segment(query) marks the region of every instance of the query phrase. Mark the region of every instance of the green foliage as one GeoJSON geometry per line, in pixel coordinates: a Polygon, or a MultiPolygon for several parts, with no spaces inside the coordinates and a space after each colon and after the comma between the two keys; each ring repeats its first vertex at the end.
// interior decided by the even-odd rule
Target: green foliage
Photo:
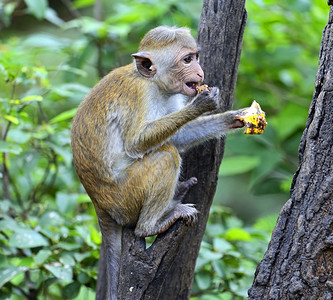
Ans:
{"type": "MultiPolygon", "coordinates": [[[[2,132],[0,144],[2,177],[0,197],[0,298],[16,299],[31,298],[38,295],[44,299],[76,298],[89,297],[93,299],[97,275],[97,263],[99,254],[100,236],[96,228],[97,221],[89,200],[78,182],[72,166],[72,155],[70,149],[70,120],[74,113],[77,105],[89,88],[79,83],[66,83],[65,77],[72,74],[82,79],[87,73],[69,66],[72,55],[70,41],[60,37],[37,33],[24,38],[12,36],[0,42],[0,125],[2,132]]],[[[36,1],[29,1],[28,12],[33,14],[37,13],[36,1]]]]}
{"type": "Polygon", "coordinates": [[[209,220],[207,225],[205,237],[202,243],[197,262],[192,296],[191,300],[202,299],[209,299],[213,300],[224,299],[231,299],[238,300],[246,298],[248,289],[252,283],[254,271],[262,256],[266,250],[272,228],[267,225],[265,219],[259,220],[255,227],[244,227],[243,223],[231,214],[230,209],[223,208],[218,206],[213,206],[211,211],[209,220]]]}
{"type": "Polygon", "coordinates": [[[216,201],[232,207],[238,214],[250,221],[267,212],[243,212],[244,207],[240,200],[239,186],[248,187],[242,191],[247,197],[247,205],[256,207],[262,198],[272,199],[273,194],[281,207],[288,198],[291,180],[298,165],[298,159],[297,152],[300,139],[305,126],[309,108],[312,97],[320,47],[321,33],[327,21],[329,8],[325,1],[315,0],[295,0],[286,2],[266,0],[258,1],[246,1],[246,7],[248,11],[248,19],[245,31],[237,84],[235,103],[236,107],[242,107],[249,106],[254,98],[259,103],[266,114],[268,124],[266,130],[262,136],[245,136],[241,133],[228,136],[225,155],[220,171],[222,176],[233,176],[233,180],[222,180],[220,191],[216,196],[216,201]],[[224,193],[225,189],[231,192],[224,193]]]}
{"type": "MultiPolygon", "coordinates": [[[[136,52],[139,40],[148,29],[161,24],[191,27],[195,35],[201,8],[201,1],[152,0],[100,1],[103,10],[99,10],[94,0],[74,0],[64,7],[62,1],[30,0],[13,0],[0,2],[0,129],[0,168],[1,172],[0,209],[0,299],[94,299],[97,273],[98,250],[101,242],[94,210],[89,198],[79,183],[72,165],[70,142],[71,120],[79,103],[92,86],[111,69],[129,62],[131,53],[136,52]]],[[[306,119],[313,88],[322,28],[327,20],[328,8],[322,0],[295,0],[286,2],[267,0],[247,1],[248,21],[245,34],[236,93],[236,107],[248,106],[255,98],[267,113],[268,128],[262,136],[247,136],[235,134],[228,137],[225,156],[220,173],[231,181],[230,188],[217,195],[216,203],[230,199],[232,205],[241,199],[241,209],[234,208],[239,216],[243,211],[248,218],[247,205],[257,211],[260,207],[255,202],[251,203],[251,193],[260,194],[267,200],[279,193],[287,200],[292,175],[297,165],[297,148],[306,119]],[[248,187],[247,191],[237,194],[242,187],[248,187]]],[[[196,268],[192,299],[244,299],[252,280],[255,268],[265,250],[276,220],[276,213],[257,220],[253,226],[246,226],[227,209],[216,205],[212,210],[196,268]]]]}

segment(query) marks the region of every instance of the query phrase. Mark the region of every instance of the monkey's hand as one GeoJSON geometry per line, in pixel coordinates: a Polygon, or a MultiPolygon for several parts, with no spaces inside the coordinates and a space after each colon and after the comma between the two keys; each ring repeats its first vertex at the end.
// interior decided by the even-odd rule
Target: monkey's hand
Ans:
{"type": "Polygon", "coordinates": [[[208,90],[203,92],[199,94],[192,100],[191,104],[195,106],[197,110],[199,110],[202,114],[206,112],[212,111],[218,108],[219,104],[219,90],[217,87],[213,87],[210,92],[208,90]]]}
{"type": "Polygon", "coordinates": [[[233,111],[228,111],[221,114],[223,118],[225,125],[224,124],[226,130],[241,128],[245,125],[243,121],[238,118],[239,114],[243,112],[246,109],[239,109],[241,110],[233,111]]]}

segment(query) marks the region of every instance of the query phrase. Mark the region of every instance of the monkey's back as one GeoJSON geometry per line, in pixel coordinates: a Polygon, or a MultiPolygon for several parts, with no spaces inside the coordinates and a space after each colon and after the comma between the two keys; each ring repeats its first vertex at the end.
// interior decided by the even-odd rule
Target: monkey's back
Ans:
{"type": "Polygon", "coordinates": [[[86,96],[81,103],[73,119],[72,132],[72,149],[75,168],[80,180],[95,206],[112,206],[117,212],[123,205],[112,195],[116,193],[119,182],[118,171],[131,163],[131,159],[126,155],[124,148],[124,136],[128,135],[133,130],[134,124],[140,124],[140,106],[138,102],[143,98],[142,93],[144,89],[145,82],[137,73],[133,64],[131,64],[114,70],[107,75],[96,85],[92,89],[86,96]]]}

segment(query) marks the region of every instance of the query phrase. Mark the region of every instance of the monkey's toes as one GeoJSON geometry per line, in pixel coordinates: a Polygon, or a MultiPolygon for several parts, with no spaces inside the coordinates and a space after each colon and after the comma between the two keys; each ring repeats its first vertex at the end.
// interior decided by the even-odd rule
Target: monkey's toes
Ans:
{"type": "Polygon", "coordinates": [[[189,179],[185,182],[184,182],[188,187],[192,187],[192,186],[197,184],[198,183],[198,179],[196,177],[192,177],[189,179]]]}
{"type": "Polygon", "coordinates": [[[185,223],[187,226],[191,226],[191,227],[195,225],[197,223],[198,219],[197,215],[193,216],[194,215],[190,216],[186,217],[188,218],[184,218],[185,222],[185,223]]]}
{"type": "Polygon", "coordinates": [[[184,219],[186,225],[188,226],[192,226],[196,224],[198,219],[198,213],[199,213],[197,209],[196,209],[194,204],[184,204],[184,205],[186,208],[186,214],[183,215],[183,219],[184,219]]]}

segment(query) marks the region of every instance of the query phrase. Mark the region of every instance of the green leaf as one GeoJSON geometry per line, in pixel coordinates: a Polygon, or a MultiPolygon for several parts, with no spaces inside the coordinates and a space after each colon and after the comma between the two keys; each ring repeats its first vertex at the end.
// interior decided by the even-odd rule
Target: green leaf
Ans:
{"type": "Polygon", "coordinates": [[[4,118],[5,119],[16,125],[20,124],[19,123],[18,117],[17,119],[16,117],[9,115],[5,115],[3,116],[4,118]]]}
{"type": "Polygon", "coordinates": [[[17,128],[12,128],[9,132],[8,137],[10,140],[14,142],[19,144],[23,144],[29,141],[31,137],[31,133],[21,130],[17,128]]]}
{"type": "Polygon", "coordinates": [[[212,261],[221,259],[221,253],[217,253],[212,251],[209,249],[205,248],[201,248],[200,251],[200,255],[205,259],[209,261],[212,261]]]}
{"type": "MultiPolygon", "coordinates": [[[[14,11],[18,4],[17,2],[11,2],[13,3],[8,2],[10,3],[6,3],[3,8],[4,8],[5,15],[10,16],[14,11]]],[[[10,24],[5,24],[8,25],[10,24]]]]}
{"type": "MultiPolygon", "coordinates": [[[[20,260],[19,265],[21,266],[25,266],[31,268],[34,266],[35,268],[35,264],[34,261],[32,257],[30,257],[20,258],[22,257],[18,258],[20,260]]],[[[26,255],[31,255],[30,253],[32,252],[26,252],[26,255]]]]}
{"type": "Polygon", "coordinates": [[[78,198],[77,202],[78,200],[78,203],[90,203],[91,201],[90,197],[86,194],[79,194],[78,198]]]}
{"type": "Polygon", "coordinates": [[[56,196],[56,202],[58,206],[59,210],[62,214],[73,212],[76,207],[77,203],[78,195],[76,194],[67,194],[60,192],[58,192],[56,196]]]}
{"type": "Polygon", "coordinates": [[[81,253],[77,253],[79,252],[75,253],[74,252],[74,256],[77,261],[80,262],[85,259],[85,258],[90,257],[91,254],[89,252],[81,253]]]}
{"type": "Polygon", "coordinates": [[[258,221],[254,224],[254,228],[266,231],[266,232],[271,233],[273,230],[276,224],[278,215],[271,215],[269,216],[263,217],[257,220],[258,221]]]}
{"type": "Polygon", "coordinates": [[[62,48],[69,45],[70,44],[70,40],[65,38],[61,38],[51,34],[45,33],[37,33],[33,34],[30,34],[26,39],[22,41],[22,45],[26,47],[30,47],[34,48],[39,47],[43,47],[47,48],[52,49],[62,48]]]}
{"type": "Polygon", "coordinates": [[[99,245],[101,244],[101,236],[100,232],[94,227],[95,226],[89,225],[91,241],[96,244],[99,245]]]}
{"type": "Polygon", "coordinates": [[[71,281],[73,277],[73,275],[72,268],[68,266],[52,265],[47,264],[46,266],[45,264],[45,268],[50,271],[53,275],[59,279],[67,281],[71,281]]]}
{"type": "Polygon", "coordinates": [[[225,237],[228,240],[233,240],[246,241],[250,241],[252,238],[250,234],[243,229],[241,228],[231,228],[226,232],[225,237]]]}
{"type": "Polygon", "coordinates": [[[82,8],[86,7],[91,6],[94,4],[95,0],[75,0],[73,4],[75,8],[82,8]]]}
{"type": "MultiPolygon", "coordinates": [[[[74,74],[77,75],[84,77],[88,76],[87,75],[87,73],[85,71],[78,68],[75,68],[67,65],[63,65],[61,68],[61,70],[69,72],[74,74]]],[[[89,44],[87,48],[90,49],[90,48],[89,44]]]]}
{"type": "Polygon", "coordinates": [[[18,224],[15,220],[9,217],[5,217],[4,219],[0,221],[0,226],[1,230],[8,230],[15,231],[16,229],[20,230],[21,229],[18,224]]]}
{"type": "MultiPolygon", "coordinates": [[[[53,88],[53,92],[58,95],[62,97],[70,97],[81,98],[90,91],[90,90],[91,89],[84,85],[76,83],[77,84],[71,83],[65,83],[67,84],[57,85],[57,86],[53,88]]],[[[86,74],[81,70],[80,69],[67,66],[63,66],[62,65],[61,70],[76,74],[81,76],[85,76],[86,74]]]]}
{"type": "Polygon", "coordinates": [[[10,247],[23,248],[32,248],[42,246],[48,246],[49,244],[48,242],[42,235],[35,231],[31,229],[20,229],[11,236],[9,240],[9,245],[10,247]]]}
{"type": "Polygon", "coordinates": [[[56,116],[50,120],[50,123],[53,124],[68,120],[69,119],[73,118],[77,110],[77,108],[75,108],[63,112],[56,116]]]}
{"type": "Polygon", "coordinates": [[[227,273],[227,268],[225,264],[221,258],[220,260],[214,261],[213,260],[212,264],[216,273],[221,277],[222,277],[226,276],[228,272],[227,273]]]}
{"type": "Polygon", "coordinates": [[[41,102],[43,99],[43,97],[39,95],[30,95],[28,96],[27,96],[21,99],[22,104],[23,103],[32,101],[36,101],[41,102]]]}
{"type": "MultiPolygon", "coordinates": [[[[5,216],[8,213],[9,216],[9,211],[12,207],[12,203],[8,200],[0,200],[0,213],[5,213],[5,216]]],[[[0,227],[1,229],[2,227],[0,225],[0,227]]],[[[4,218],[7,219],[6,217],[4,218]]],[[[8,219],[10,219],[9,217],[8,219]]],[[[1,224],[1,220],[0,223],[1,224]]]]}
{"type": "Polygon", "coordinates": [[[81,244],[77,243],[61,242],[60,242],[56,244],[57,248],[63,249],[69,251],[75,250],[79,248],[81,248],[81,244]]]}
{"type": "Polygon", "coordinates": [[[209,288],[211,283],[211,275],[209,273],[205,272],[199,272],[195,277],[198,286],[201,290],[205,290],[209,288]]]}
{"type": "Polygon", "coordinates": [[[297,131],[297,130],[305,128],[308,112],[308,108],[294,103],[288,103],[282,110],[279,114],[271,118],[270,117],[270,122],[274,127],[277,131],[278,136],[280,140],[284,140],[297,131]]]}
{"type": "Polygon", "coordinates": [[[220,295],[216,295],[207,294],[203,295],[201,298],[200,296],[200,300],[222,300],[220,299],[224,300],[224,298],[221,298],[220,295]]]}
{"type": "Polygon", "coordinates": [[[89,282],[90,281],[90,277],[85,273],[80,273],[78,276],[78,281],[83,284],[85,284],[89,282]]]}
{"type": "Polygon", "coordinates": [[[15,154],[16,155],[20,154],[22,152],[22,148],[19,146],[15,144],[5,141],[0,141],[0,152],[11,153],[15,154]]]}
{"type": "Polygon", "coordinates": [[[59,226],[63,225],[64,221],[64,219],[60,216],[58,212],[53,211],[49,211],[44,213],[40,220],[40,225],[43,227],[55,226],[59,226]]]}
{"type": "Polygon", "coordinates": [[[49,256],[51,256],[52,252],[49,250],[45,250],[43,249],[39,251],[33,258],[35,262],[37,265],[41,265],[46,261],[49,256]]]}
{"type": "Polygon", "coordinates": [[[59,146],[53,143],[48,142],[47,145],[51,148],[59,155],[62,157],[68,166],[71,164],[72,160],[72,154],[70,150],[69,149],[62,146],[59,146]]]}
{"type": "Polygon", "coordinates": [[[293,178],[293,176],[288,176],[290,177],[282,181],[280,187],[281,185],[281,190],[285,192],[289,192],[290,190],[293,178]]]}
{"type": "Polygon", "coordinates": [[[65,286],[62,291],[62,294],[65,299],[72,299],[77,297],[80,291],[81,285],[81,283],[77,281],[75,281],[65,286]]]}
{"type": "Polygon", "coordinates": [[[220,295],[222,297],[219,299],[224,300],[233,300],[234,298],[233,294],[230,292],[225,292],[220,295]]]}
{"type": "Polygon", "coordinates": [[[48,8],[46,11],[45,15],[45,19],[57,26],[59,26],[59,27],[65,24],[65,23],[62,19],[58,17],[57,13],[54,9],[48,8]]]}
{"type": "Polygon", "coordinates": [[[60,262],[65,266],[73,266],[75,265],[75,261],[73,257],[71,257],[73,256],[67,253],[63,253],[60,258],[60,262]]]}
{"type": "Polygon", "coordinates": [[[229,243],[229,242],[224,239],[220,238],[214,238],[213,243],[214,249],[218,250],[220,253],[224,253],[233,248],[233,245],[229,243]]]}
{"type": "Polygon", "coordinates": [[[0,271],[0,288],[7,282],[11,280],[12,278],[21,273],[25,272],[25,271],[29,268],[20,266],[18,267],[13,266],[9,266],[5,268],[2,268],[0,271]]]}
{"type": "Polygon", "coordinates": [[[270,149],[261,152],[261,157],[260,157],[262,162],[257,166],[256,171],[251,174],[250,187],[252,187],[255,183],[261,179],[265,178],[265,176],[276,169],[278,164],[283,158],[284,154],[274,149],[270,149]]]}
{"type": "Polygon", "coordinates": [[[244,155],[240,156],[226,157],[222,160],[222,164],[220,168],[219,175],[229,176],[238,174],[245,173],[253,169],[260,164],[260,158],[255,156],[247,156],[244,155]]]}
{"type": "Polygon", "coordinates": [[[32,14],[38,19],[43,19],[45,15],[46,11],[48,5],[47,0],[25,0],[25,2],[28,8],[28,11],[32,14]]]}

